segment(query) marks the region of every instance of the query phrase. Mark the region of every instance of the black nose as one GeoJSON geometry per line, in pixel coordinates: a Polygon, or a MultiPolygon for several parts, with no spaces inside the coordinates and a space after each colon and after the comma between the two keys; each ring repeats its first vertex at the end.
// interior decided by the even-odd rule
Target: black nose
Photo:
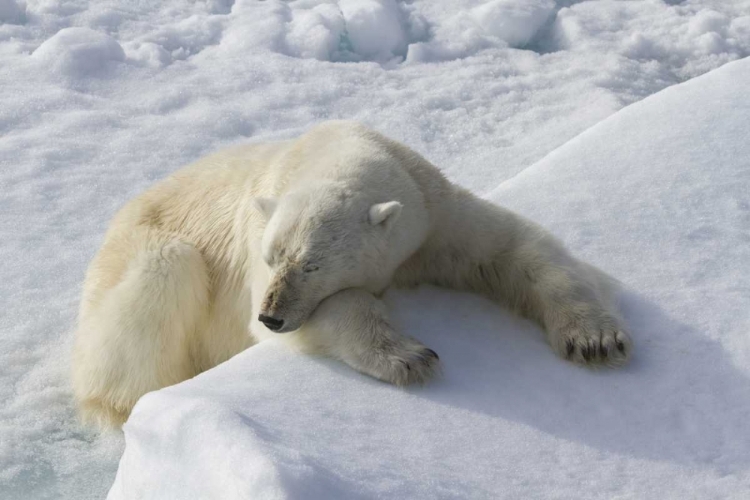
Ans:
{"type": "Polygon", "coordinates": [[[281,329],[285,321],[274,318],[261,314],[260,313],[258,320],[264,324],[267,328],[273,331],[277,331],[281,329]]]}

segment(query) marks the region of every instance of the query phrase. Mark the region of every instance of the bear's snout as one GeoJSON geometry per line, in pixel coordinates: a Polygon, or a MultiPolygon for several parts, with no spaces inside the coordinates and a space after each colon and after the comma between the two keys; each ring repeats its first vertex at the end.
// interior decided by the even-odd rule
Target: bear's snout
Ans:
{"type": "Polygon", "coordinates": [[[281,333],[292,331],[299,327],[300,321],[300,313],[299,309],[300,303],[298,290],[293,275],[288,272],[278,274],[269,286],[259,312],[258,321],[265,325],[271,331],[281,333]]]}
{"type": "Polygon", "coordinates": [[[258,320],[264,324],[269,330],[276,331],[280,331],[284,324],[284,319],[279,319],[261,314],[260,313],[258,320]]]}

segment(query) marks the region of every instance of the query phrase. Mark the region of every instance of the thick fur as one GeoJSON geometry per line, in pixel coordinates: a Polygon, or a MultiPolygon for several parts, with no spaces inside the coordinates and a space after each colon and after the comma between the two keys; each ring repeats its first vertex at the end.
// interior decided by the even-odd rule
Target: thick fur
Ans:
{"type": "Polygon", "coordinates": [[[331,356],[370,376],[399,385],[426,382],[439,367],[438,354],[420,343],[393,330],[380,295],[390,285],[405,287],[427,283],[479,293],[538,322],[545,330],[553,350],[562,357],[585,364],[621,365],[631,353],[631,341],[611,303],[606,276],[573,258],[543,229],[448,182],[434,166],[406,147],[352,122],[327,122],[292,141],[236,147],[208,157],[172,175],[126,205],[113,220],[102,247],[91,264],[85,281],[73,359],[73,386],[84,418],[106,426],[124,423],[136,401],[146,392],[185,380],[220,363],[258,341],[286,332],[304,350],[331,356]]]}

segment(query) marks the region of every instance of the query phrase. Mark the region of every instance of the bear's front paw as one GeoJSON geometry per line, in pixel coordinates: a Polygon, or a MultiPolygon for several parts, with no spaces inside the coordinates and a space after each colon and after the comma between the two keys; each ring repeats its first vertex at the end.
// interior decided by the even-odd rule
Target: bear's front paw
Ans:
{"type": "Polygon", "coordinates": [[[565,326],[556,329],[550,333],[550,341],[555,352],[562,357],[581,364],[594,365],[620,366],[629,360],[632,350],[632,342],[629,336],[616,319],[605,314],[594,318],[578,319],[565,326]]]}
{"type": "Polygon", "coordinates": [[[414,383],[423,384],[431,378],[435,374],[439,367],[439,357],[435,351],[415,342],[415,346],[401,350],[396,350],[387,356],[390,365],[385,371],[384,376],[384,380],[400,386],[408,385],[414,383]]]}
{"type": "Polygon", "coordinates": [[[433,377],[439,370],[439,357],[435,351],[412,339],[405,337],[392,339],[373,349],[364,357],[362,365],[358,369],[378,379],[400,386],[415,384],[423,384],[433,377]]]}

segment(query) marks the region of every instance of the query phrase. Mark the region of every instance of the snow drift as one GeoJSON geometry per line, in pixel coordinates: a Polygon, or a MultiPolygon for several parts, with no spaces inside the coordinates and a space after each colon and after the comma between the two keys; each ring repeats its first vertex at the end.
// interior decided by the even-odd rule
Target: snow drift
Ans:
{"type": "Polygon", "coordinates": [[[374,381],[334,362],[293,353],[281,338],[260,344],[197,378],[143,397],[124,429],[127,447],[108,498],[541,498],[740,498],[750,487],[750,439],[745,420],[750,411],[750,312],[747,307],[750,253],[750,144],[746,139],[750,110],[744,82],[750,81],[750,60],[742,60],[634,104],[577,137],[495,190],[490,197],[547,225],[581,257],[595,263],[624,281],[623,307],[637,346],[633,363],[621,371],[589,371],[555,359],[536,326],[513,317],[480,298],[428,288],[388,294],[398,325],[440,352],[445,374],[427,387],[402,390],[374,381]]]}
{"type": "Polygon", "coordinates": [[[45,65],[52,71],[64,75],[76,78],[82,78],[95,75],[103,70],[111,62],[122,62],[125,58],[125,54],[119,43],[112,38],[102,33],[86,28],[64,28],[43,43],[33,54],[34,59],[45,65]]]}

